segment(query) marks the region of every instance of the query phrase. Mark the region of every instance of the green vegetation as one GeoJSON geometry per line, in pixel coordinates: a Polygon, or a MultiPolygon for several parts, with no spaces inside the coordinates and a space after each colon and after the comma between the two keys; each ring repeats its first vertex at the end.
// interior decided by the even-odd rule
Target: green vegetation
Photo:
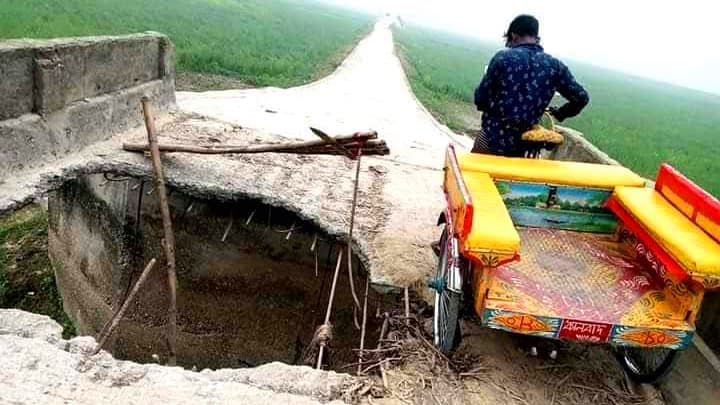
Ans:
{"type": "MultiPolygon", "coordinates": [[[[718,158],[720,154],[720,96],[687,89],[582,64],[568,62],[576,77],[588,90],[591,96],[591,104],[580,116],[562,123],[584,133],[591,142],[632,169],[649,178],[654,178],[660,162],[669,162],[716,196],[720,195],[720,164],[718,158]]],[[[484,68],[499,46],[456,35],[410,25],[394,31],[414,93],[439,119],[455,130],[469,130],[478,126],[478,113],[472,104],[472,95],[483,74],[484,68]]]]}
{"type": "Polygon", "coordinates": [[[63,310],[62,300],[58,293],[53,271],[48,256],[48,225],[46,212],[38,207],[32,207],[17,212],[7,219],[0,220],[0,308],[16,308],[31,312],[50,316],[64,327],[63,335],[66,339],[75,335],[75,328],[63,310]]]}
{"type": "Polygon", "coordinates": [[[288,87],[311,81],[332,71],[341,61],[357,40],[369,32],[373,17],[338,8],[315,1],[279,0],[122,0],[3,0],[0,9],[0,38],[17,38],[22,37],[41,38],[70,36],[122,34],[152,30],[168,34],[176,46],[178,71],[220,74],[234,77],[252,85],[288,87]]]}

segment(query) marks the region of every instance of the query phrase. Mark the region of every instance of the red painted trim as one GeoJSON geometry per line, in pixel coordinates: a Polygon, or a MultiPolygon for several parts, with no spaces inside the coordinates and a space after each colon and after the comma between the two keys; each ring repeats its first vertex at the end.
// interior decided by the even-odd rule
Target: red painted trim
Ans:
{"type": "Polygon", "coordinates": [[[474,210],[471,196],[462,176],[456,154],[454,144],[448,144],[448,155],[453,172],[456,177],[456,181],[463,196],[465,204],[465,216],[463,219],[462,230],[460,239],[463,240],[469,235],[472,226],[474,210]]]}
{"type": "Polygon", "coordinates": [[[654,239],[630,213],[614,198],[610,198],[607,203],[607,207],[616,214],[626,227],[638,237],[655,255],[666,268],[669,272],[673,274],[682,282],[686,281],[689,277],[688,272],[663,248],[657,243],[654,239]]]}
{"type": "MultiPolygon", "coordinates": [[[[658,173],[655,185],[655,189],[662,194],[662,188],[667,187],[689,204],[694,207],[693,214],[688,218],[695,222],[698,214],[702,214],[713,222],[720,224],[720,201],[693,182],[671,166],[667,164],[662,164],[658,173]]],[[[717,237],[710,235],[715,240],[720,241],[717,237]]]]}

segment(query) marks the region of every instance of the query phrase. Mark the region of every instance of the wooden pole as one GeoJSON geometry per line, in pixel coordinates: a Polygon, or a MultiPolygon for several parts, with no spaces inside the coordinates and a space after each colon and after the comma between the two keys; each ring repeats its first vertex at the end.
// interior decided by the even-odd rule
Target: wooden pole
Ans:
{"type": "Polygon", "coordinates": [[[339,143],[336,140],[320,130],[312,127],[310,127],[310,130],[328,144],[332,145],[332,147],[343,154],[350,159],[354,158],[353,154],[346,148],[339,143]]]}
{"type": "Polygon", "coordinates": [[[360,309],[360,303],[356,293],[353,276],[352,259],[352,239],[357,202],[358,191],[359,187],[359,178],[361,163],[362,149],[358,149],[353,194],[353,198],[351,208],[351,212],[348,235],[347,241],[348,253],[348,275],[352,297],[355,304],[355,309],[360,309]]]}
{"type": "Polygon", "coordinates": [[[152,160],[153,169],[155,174],[155,186],[160,204],[163,225],[164,235],[163,247],[166,254],[169,292],[168,325],[167,335],[169,352],[168,365],[172,366],[176,365],[177,321],[177,286],[175,252],[175,242],[164,179],[162,166],[150,99],[145,95],[141,100],[148,138],[148,143],[152,160]]]}
{"type": "Polygon", "coordinates": [[[367,274],[366,283],[364,292],[364,296],[362,318],[361,334],[360,341],[359,354],[358,371],[358,375],[362,373],[362,369],[364,354],[364,347],[366,330],[367,318],[367,305],[369,289],[369,283],[370,279],[369,274],[367,274]]]}
{"type": "MultiPolygon", "coordinates": [[[[380,349],[382,345],[382,342],[389,326],[389,314],[386,312],[382,314],[384,319],[382,324],[380,334],[377,345],[377,348],[380,349]]],[[[388,389],[388,382],[383,363],[380,363],[379,367],[381,375],[384,388],[388,389]]]]}
{"type": "Polygon", "coordinates": [[[146,266],[140,276],[127,296],[118,311],[113,316],[108,323],[109,326],[103,328],[103,330],[98,337],[98,342],[96,347],[92,353],[93,356],[98,353],[119,323],[133,299],[146,279],[152,269],[156,265],[156,260],[154,257],[146,266]]]}
{"type": "MultiPolygon", "coordinates": [[[[336,145],[345,145],[352,146],[362,142],[367,142],[367,147],[379,149],[387,148],[385,142],[381,140],[377,141],[377,132],[370,132],[368,133],[361,133],[345,136],[340,136],[333,138],[328,136],[323,133],[327,138],[312,141],[263,145],[159,145],[160,150],[164,152],[184,152],[210,154],[237,153],[244,153],[291,152],[305,149],[316,150],[323,149],[330,150],[334,150],[341,154],[346,155],[345,151],[337,149],[336,145]]],[[[149,150],[149,146],[145,144],[124,143],[122,148],[128,151],[145,151],[149,150]]]]}
{"type": "MultiPolygon", "coordinates": [[[[326,145],[308,147],[304,146],[300,147],[294,147],[286,145],[263,145],[242,147],[238,146],[189,145],[177,144],[159,144],[158,147],[161,152],[172,153],[189,153],[210,155],[231,154],[283,153],[308,154],[345,155],[344,153],[326,145]]],[[[368,143],[363,145],[362,150],[365,155],[386,155],[391,152],[384,141],[368,143]]],[[[145,152],[150,150],[148,144],[125,143],[122,149],[132,152],[145,152]]]]}
{"type": "MultiPolygon", "coordinates": [[[[332,308],[340,269],[342,260],[342,248],[340,248],[338,254],[336,266],[331,287],[329,299],[325,317],[323,325],[325,328],[329,327],[332,308]]],[[[320,343],[317,363],[316,368],[320,369],[322,365],[322,360],[326,343],[325,339],[320,339],[320,343]]]]}

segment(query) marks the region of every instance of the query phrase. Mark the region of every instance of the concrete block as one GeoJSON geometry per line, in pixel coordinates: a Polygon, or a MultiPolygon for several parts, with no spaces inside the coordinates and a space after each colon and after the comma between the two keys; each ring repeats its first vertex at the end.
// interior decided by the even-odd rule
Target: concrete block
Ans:
{"type": "Polygon", "coordinates": [[[174,82],[168,82],[164,80],[157,80],[117,92],[113,96],[113,100],[110,121],[112,125],[112,130],[118,132],[139,126],[144,125],[143,117],[140,100],[144,96],[150,97],[153,107],[155,111],[164,111],[175,108],[175,103],[174,82]]]}
{"type": "Polygon", "coordinates": [[[0,47],[0,120],[9,118],[13,118],[32,111],[33,105],[33,58],[31,49],[13,46],[0,47]]]}
{"type": "Polygon", "coordinates": [[[122,128],[115,128],[111,118],[114,101],[112,97],[105,95],[73,103],[63,110],[62,114],[65,119],[62,127],[67,138],[67,148],[64,150],[68,153],[77,151],[93,143],[107,139],[116,133],[122,131],[122,128]]]}
{"type": "Polygon", "coordinates": [[[167,37],[161,34],[149,33],[112,37],[63,38],[43,40],[14,40],[0,41],[0,181],[12,173],[40,166],[126,131],[144,125],[139,99],[145,95],[150,96],[157,113],[175,108],[174,79],[174,47],[167,37]]]}
{"type": "Polygon", "coordinates": [[[34,114],[26,114],[17,118],[0,121],[0,177],[13,171],[24,170],[42,162],[47,159],[54,159],[57,153],[57,139],[56,135],[42,118],[34,114]]]}
{"type": "Polygon", "coordinates": [[[159,73],[161,78],[166,81],[171,81],[174,86],[175,78],[175,64],[176,60],[175,47],[168,37],[158,33],[150,32],[147,34],[159,35],[160,63],[160,69],[159,73]]]}
{"type": "Polygon", "coordinates": [[[35,77],[37,90],[36,111],[47,113],[58,110],[73,102],[134,86],[160,78],[160,37],[156,35],[134,35],[121,37],[111,37],[93,41],[89,39],[78,39],[38,49],[36,54],[35,77]]]}

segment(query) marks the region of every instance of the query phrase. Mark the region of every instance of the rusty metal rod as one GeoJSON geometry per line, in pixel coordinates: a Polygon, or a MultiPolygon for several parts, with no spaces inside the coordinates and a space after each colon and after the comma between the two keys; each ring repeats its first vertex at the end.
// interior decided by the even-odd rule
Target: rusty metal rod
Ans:
{"type": "Polygon", "coordinates": [[[163,225],[164,237],[163,247],[166,254],[169,292],[168,325],[167,337],[169,350],[168,365],[172,366],[176,365],[177,323],[177,285],[175,251],[175,242],[166,190],[165,185],[162,165],[150,99],[145,95],[141,100],[148,138],[148,143],[150,151],[155,178],[155,186],[160,204],[163,225]]]}
{"type": "Polygon", "coordinates": [[[130,304],[156,263],[156,259],[152,258],[148,263],[142,272],[140,276],[127,296],[119,309],[108,322],[101,332],[101,333],[98,337],[98,342],[96,347],[91,354],[94,355],[98,353],[111,335],[121,320],[130,304]]]}

